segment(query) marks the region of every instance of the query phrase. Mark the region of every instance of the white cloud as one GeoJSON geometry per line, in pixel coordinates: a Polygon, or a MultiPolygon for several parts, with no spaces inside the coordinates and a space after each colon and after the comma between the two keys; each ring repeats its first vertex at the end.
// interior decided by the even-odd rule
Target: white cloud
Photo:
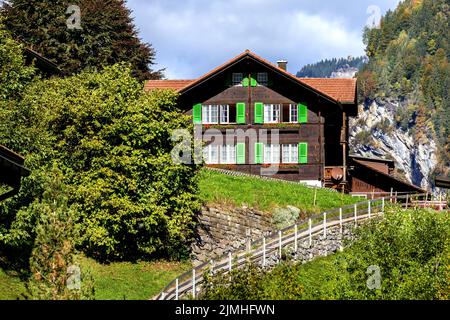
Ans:
{"type": "MultiPolygon", "coordinates": [[[[280,58],[289,60],[289,70],[294,73],[307,63],[311,63],[326,58],[363,55],[364,51],[361,35],[364,24],[367,20],[367,8],[371,1],[365,1],[285,0],[281,2],[273,0],[226,0],[194,1],[154,0],[150,1],[132,0],[127,3],[134,11],[135,21],[144,40],[150,42],[157,51],[158,68],[166,68],[166,76],[173,79],[180,78],[196,78],[245,50],[249,49],[273,62],[280,58]]],[[[391,7],[396,5],[399,0],[382,0],[383,3],[389,2],[391,7]]]]}

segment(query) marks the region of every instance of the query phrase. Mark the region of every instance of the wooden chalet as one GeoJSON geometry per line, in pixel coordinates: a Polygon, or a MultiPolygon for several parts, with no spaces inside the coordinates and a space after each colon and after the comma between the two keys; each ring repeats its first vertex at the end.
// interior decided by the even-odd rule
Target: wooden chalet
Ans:
{"type": "Polygon", "coordinates": [[[179,106],[193,117],[193,122],[202,128],[205,145],[204,152],[205,165],[259,175],[267,174],[267,167],[279,166],[274,178],[305,182],[310,185],[323,186],[348,191],[352,189],[352,183],[349,168],[348,130],[350,117],[356,117],[358,112],[357,103],[357,79],[299,78],[286,71],[287,61],[279,61],[277,66],[248,50],[197,79],[191,80],[149,80],[145,86],[145,90],[172,89],[180,93],[179,106]],[[225,142],[225,134],[229,129],[240,130],[247,134],[237,134],[230,139],[228,134],[225,142]],[[216,138],[218,132],[223,134],[223,139],[216,138]],[[277,139],[273,130],[280,130],[277,139]],[[256,133],[256,138],[248,132],[256,133]],[[213,133],[209,129],[216,129],[213,133]]]}
{"type": "Polygon", "coordinates": [[[11,188],[11,190],[3,194],[0,194],[0,201],[2,201],[17,194],[19,191],[21,183],[21,178],[30,174],[29,170],[24,167],[24,158],[3,146],[0,145],[0,183],[7,186],[11,188]]]}

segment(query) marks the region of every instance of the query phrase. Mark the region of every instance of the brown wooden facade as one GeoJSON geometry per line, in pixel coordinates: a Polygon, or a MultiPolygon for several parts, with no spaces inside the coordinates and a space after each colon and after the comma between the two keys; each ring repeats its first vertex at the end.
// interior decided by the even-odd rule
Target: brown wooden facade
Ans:
{"type": "MultiPolygon", "coordinates": [[[[307,143],[307,163],[282,163],[282,152],[280,148],[280,159],[275,177],[295,181],[315,181],[333,188],[347,188],[348,130],[349,118],[357,115],[356,91],[356,80],[347,81],[345,89],[349,93],[343,100],[339,98],[339,90],[333,95],[335,87],[324,87],[330,91],[318,88],[290,74],[281,68],[272,64],[250,52],[247,51],[197,80],[172,82],[180,94],[178,105],[192,115],[194,105],[229,105],[229,123],[202,124],[203,139],[206,144],[223,144],[223,140],[212,138],[220,133],[224,134],[229,130],[241,130],[245,133],[252,132],[256,135],[256,141],[253,136],[237,135],[231,138],[234,144],[245,143],[245,164],[209,164],[211,166],[256,174],[266,174],[263,169],[275,165],[256,163],[254,143],[259,141],[267,133],[265,142],[269,144],[276,140],[273,136],[278,131],[278,145],[307,143]],[[279,123],[255,123],[255,106],[256,102],[281,105],[279,123]],[[307,123],[289,123],[289,106],[300,104],[307,105],[307,123]],[[233,84],[233,76],[236,72],[242,74],[244,78],[255,78],[258,73],[267,73],[267,83],[252,85],[233,84]],[[236,111],[238,103],[245,103],[245,123],[236,124],[236,111]],[[335,179],[326,176],[326,168],[335,168],[343,174],[335,179]],[[215,129],[211,134],[211,129],[215,129]]],[[[159,87],[165,83],[150,80],[147,89],[159,87]]],[[[340,84],[334,79],[322,79],[325,85],[340,84]]]]}

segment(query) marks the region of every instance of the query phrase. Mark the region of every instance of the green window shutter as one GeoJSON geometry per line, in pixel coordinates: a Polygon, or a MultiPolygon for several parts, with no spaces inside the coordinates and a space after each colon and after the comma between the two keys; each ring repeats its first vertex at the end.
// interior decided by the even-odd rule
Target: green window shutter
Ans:
{"type": "Polygon", "coordinates": [[[300,164],[307,164],[308,162],[308,143],[300,143],[298,146],[298,159],[300,164]]]}
{"type": "Polygon", "coordinates": [[[257,85],[256,74],[252,74],[250,79],[250,83],[251,87],[256,87],[257,85]]]}
{"type": "Polygon", "coordinates": [[[262,164],[263,162],[263,143],[255,143],[255,164],[262,164]]]}
{"type": "Polygon", "coordinates": [[[246,110],[245,103],[237,103],[236,107],[237,111],[237,124],[245,124],[246,122],[246,110]]]}
{"type": "Polygon", "coordinates": [[[255,124],[263,124],[264,122],[264,104],[260,102],[256,102],[255,105],[255,124]]]}
{"type": "Polygon", "coordinates": [[[193,123],[196,124],[201,124],[202,122],[202,105],[200,102],[199,104],[195,104],[193,107],[193,123]]]}
{"type": "Polygon", "coordinates": [[[246,163],[245,154],[245,143],[237,143],[236,148],[236,163],[239,164],[244,164],[246,163]]]}
{"type": "Polygon", "coordinates": [[[243,87],[248,87],[249,85],[249,79],[250,78],[246,77],[242,80],[242,83],[243,87]]]}
{"type": "Polygon", "coordinates": [[[308,121],[308,109],[306,105],[301,103],[299,104],[298,105],[298,122],[301,123],[307,123],[308,121]]]}

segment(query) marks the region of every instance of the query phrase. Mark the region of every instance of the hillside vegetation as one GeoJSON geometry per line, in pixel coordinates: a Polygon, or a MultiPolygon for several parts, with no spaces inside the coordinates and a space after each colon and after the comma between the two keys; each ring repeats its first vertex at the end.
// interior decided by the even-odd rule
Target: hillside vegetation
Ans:
{"type": "Polygon", "coordinates": [[[336,299],[351,300],[355,299],[370,300],[374,299],[393,300],[450,299],[450,218],[447,213],[424,210],[410,210],[406,211],[395,209],[385,215],[384,220],[373,220],[355,231],[357,240],[343,251],[326,257],[319,258],[305,264],[283,263],[270,272],[263,271],[257,266],[250,265],[243,269],[233,271],[231,279],[229,275],[221,275],[208,279],[202,299],[295,300],[321,300],[336,299]],[[380,287],[369,289],[367,285],[371,273],[367,273],[369,266],[378,267],[380,271],[380,287]]]}
{"type": "Polygon", "coordinates": [[[358,57],[354,58],[348,57],[350,58],[340,58],[326,59],[316,63],[306,65],[297,73],[297,77],[318,78],[329,78],[332,74],[340,69],[352,68],[361,69],[366,62],[367,57],[358,57]]]}
{"type": "Polygon", "coordinates": [[[327,189],[317,188],[317,195],[316,204],[314,207],[314,197],[315,189],[303,185],[277,181],[264,180],[257,177],[237,176],[231,176],[205,169],[200,172],[199,184],[200,196],[202,200],[208,203],[218,203],[239,206],[244,205],[269,212],[276,207],[281,207],[289,205],[294,206],[300,209],[304,212],[318,212],[358,202],[356,198],[327,189]]]}
{"type": "MultiPolygon", "coordinates": [[[[95,300],[146,300],[157,294],[174,278],[178,275],[190,269],[191,265],[188,263],[158,261],[150,262],[141,261],[135,262],[118,262],[107,264],[101,264],[92,259],[81,256],[78,259],[80,263],[81,270],[88,270],[92,276],[95,287],[95,300]]],[[[31,299],[30,295],[26,288],[26,282],[16,272],[10,271],[5,271],[0,268],[0,300],[31,299]]]]}
{"type": "MultiPolygon", "coordinates": [[[[434,140],[438,147],[438,164],[434,174],[450,174],[450,22],[450,6],[448,0],[406,0],[401,2],[395,11],[390,11],[383,17],[380,28],[366,29],[364,37],[369,62],[358,75],[360,95],[362,100],[391,99],[401,102],[401,106],[396,110],[396,128],[392,129],[409,131],[417,144],[427,144],[430,140],[434,140]]],[[[376,141],[372,141],[372,145],[376,146],[376,141]]]]}

